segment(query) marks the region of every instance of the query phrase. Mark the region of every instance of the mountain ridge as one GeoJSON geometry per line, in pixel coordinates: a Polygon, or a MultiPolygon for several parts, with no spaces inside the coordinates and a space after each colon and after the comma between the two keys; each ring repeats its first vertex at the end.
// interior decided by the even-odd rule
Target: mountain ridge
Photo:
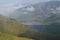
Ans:
{"type": "MultiPolygon", "coordinates": [[[[33,24],[38,25],[42,25],[43,21],[50,16],[56,12],[60,10],[57,9],[60,7],[60,1],[47,1],[49,2],[38,3],[33,5],[29,5],[25,7],[21,8],[17,10],[13,13],[15,15],[11,15],[11,17],[16,19],[24,24],[28,24],[29,26],[29,24],[33,25],[31,24],[35,25],[33,24]]],[[[59,11],[59,13],[60,13],[60,12],[59,11]]]]}

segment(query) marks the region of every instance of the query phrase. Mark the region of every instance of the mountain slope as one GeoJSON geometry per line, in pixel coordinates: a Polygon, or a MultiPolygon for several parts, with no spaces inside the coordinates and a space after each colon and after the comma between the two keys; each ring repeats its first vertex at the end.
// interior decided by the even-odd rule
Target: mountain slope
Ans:
{"type": "Polygon", "coordinates": [[[54,14],[52,15],[45,20],[44,24],[48,26],[45,27],[47,27],[47,31],[49,34],[60,35],[60,14],[54,14]]]}
{"type": "Polygon", "coordinates": [[[26,38],[18,37],[11,35],[3,33],[0,32],[0,40],[33,40],[31,39],[26,38]]]}
{"type": "Polygon", "coordinates": [[[10,18],[7,18],[1,15],[0,16],[0,32],[8,34],[17,36],[18,37],[22,37],[26,38],[37,39],[37,40],[41,38],[39,37],[42,36],[42,33],[34,29],[30,28],[29,28],[26,26],[22,24],[14,19],[10,18]]]}
{"type": "Polygon", "coordinates": [[[15,20],[16,19],[11,19],[1,16],[0,17],[0,29],[1,27],[0,31],[5,32],[18,33],[18,30],[22,30],[23,32],[23,30],[19,28],[21,28],[25,29],[23,28],[27,29],[23,26],[25,25],[23,25],[15,20]]]}
{"type": "Polygon", "coordinates": [[[14,12],[12,16],[12,13],[10,16],[13,18],[17,19],[17,20],[22,22],[23,23],[28,25],[29,24],[33,25],[31,24],[35,25],[33,24],[37,25],[41,25],[45,19],[52,15],[53,14],[57,13],[56,12],[60,13],[59,11],[60,5],[60,1],[47,1],[49,2],[44,2],[31,5],[29,5],[25,7],[19,9],[14,12]]]}
{"type": "Polygon", "coordinates": [[[49,25],[53,23],[60,23],[60,14],[54,14],[52,15],[45,20],[45,24],[49,25]]]}

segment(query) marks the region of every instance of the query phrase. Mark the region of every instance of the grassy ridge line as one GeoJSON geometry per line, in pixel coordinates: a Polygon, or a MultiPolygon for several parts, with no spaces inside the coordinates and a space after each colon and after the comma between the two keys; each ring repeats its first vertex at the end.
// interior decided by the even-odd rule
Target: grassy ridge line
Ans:
{"type": "MultiPolygon", "coordinates": [[[[37,30],[29,28],[17,21],[15,19],[7,18],[0,16],[0,32],[13,35],[20,37],[22,37],[34,39],[40,39],[40,32],[37,31],[37,30]]],[[[3,37],[2,36],[2,38],[3,38],[3,37]]],[[[4,38],[5,38],[5,37],[4,36],[4,38]]],[[[25,39],[24,38],[24,40],[25,40],[25,39]]]]}
{"type": "Polygon", "coordinates": [[[15,34],[16,35],[24,32],[28,30],[28,28],[24,27],[26,26],[22,24],[14,19],[7,18],[3,16],[0,15],[0,32],[6,33],[15,34]]]}

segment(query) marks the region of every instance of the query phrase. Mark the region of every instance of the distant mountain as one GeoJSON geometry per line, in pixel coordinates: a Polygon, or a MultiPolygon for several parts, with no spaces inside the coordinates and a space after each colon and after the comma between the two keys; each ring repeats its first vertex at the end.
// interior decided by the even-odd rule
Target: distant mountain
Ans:
{"type": "Polygon", "coordinates": [[[48,25],[49,25],[53,23],[60,23],[60,13],[58,14],[53,14],[49,17],[46,19],[44,23],[48,25]]]}
{"type": "Polygon", "coordinates": [[[60,13],[55,13],[57,14],[54,14],[49,17],[45,20],[44,24],[47,25],[46,28],[47,32],[50,34],[56,35],[60,35],[60,13]]]}
{"type": "Polygon", "coordinates": [[[16,19],[17,19],[17,20],[22,22],[23,24],[32,25],[42,25],[42,24],[46,18],[47,18],[53,14],[56,14],[57,12],[60,13],[59,10],[60,12],[60,1],[47,1],[49,2],[44,2],[31,5],[29,5],[25,7],[18,9],[13,13],[9,16],[16,19]]]}

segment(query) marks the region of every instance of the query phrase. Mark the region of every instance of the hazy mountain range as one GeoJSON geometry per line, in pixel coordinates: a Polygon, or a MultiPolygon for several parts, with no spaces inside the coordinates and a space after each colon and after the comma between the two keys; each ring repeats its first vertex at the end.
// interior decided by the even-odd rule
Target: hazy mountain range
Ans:
{"type": "Polygon", "coordinates": [[[6,39],[11,40],[55,40],[59,39],[60,40],[60,1],[56,1],[58,0],[54,1],[42,2],[34,4],[33,4],[20,8],[16,10],[12,13],[7,16],[9,17],[5,16],[7,17],[0,15],[0,39],[3,40],[8,40],[6,39]]]}
{"type": "Polygon", "coordinates": [[[23,24],[32,25],[40,25],[49,17],[54,14],[59,14],[60,12],[60,1],[50,1],[46,2],[41,2],[39,3],[26,6],[27,7],[20,8],[16,10],[11,14],[10,13],[10,17],[14,18],[23,23],[23,24]]]}

